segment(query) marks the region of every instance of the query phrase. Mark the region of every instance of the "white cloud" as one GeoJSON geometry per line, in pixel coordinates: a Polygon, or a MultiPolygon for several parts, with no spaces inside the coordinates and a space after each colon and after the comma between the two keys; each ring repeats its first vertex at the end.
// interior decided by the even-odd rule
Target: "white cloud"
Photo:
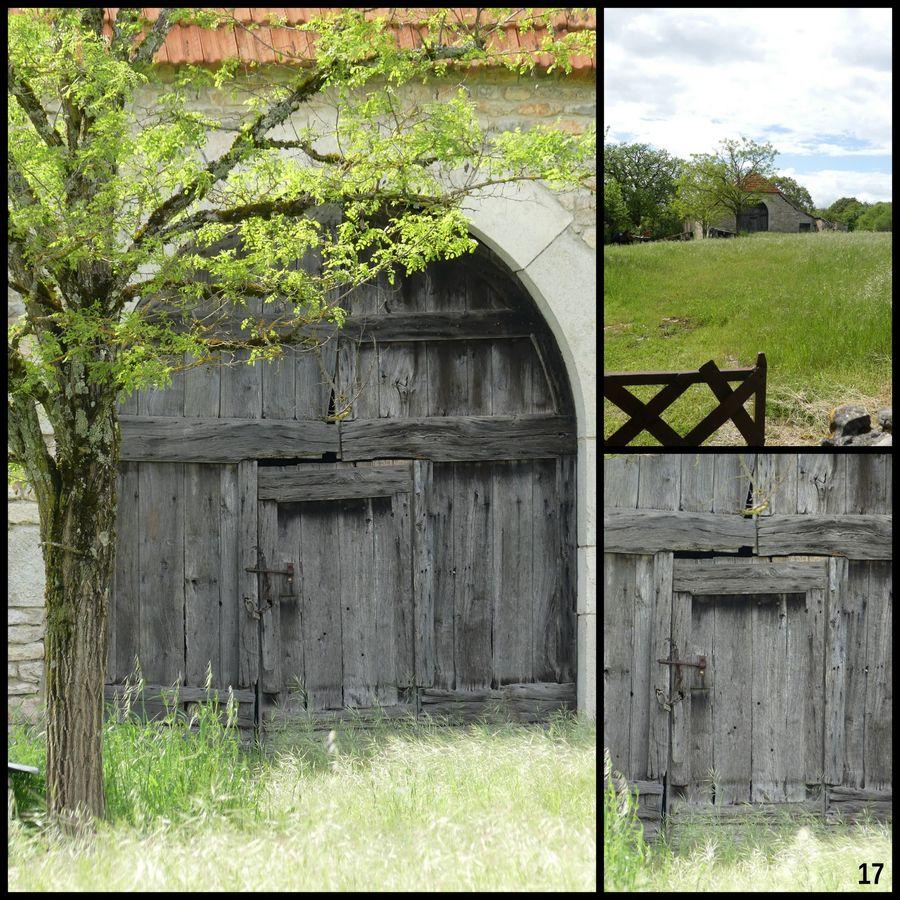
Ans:
{"type": "Polygon", "coordinates": [[[649,142],[682,156],[695,152],[709,152],[720,139],[742,135],[772,142],[780,152],[814,156],[890,154],[892,113],[891,78],[891,9],[666,9],[617,9],[604,11],[605,122],[614,141],[618,133],[631,133],[631,140],[649,142]],[[853,139],[851,148],[842,147],[836,136],[853,139]],[[787,134],[771,127],[789,128],[787,134]]]}
{"type": "Polygon", "coordinates": [[[783,173],[795,179],[808,190],[817,208],[824,208],[829,206],[840,197],[855,197],[860,201],[870,203],[890,200],[892,187],[892,177],[890,173],[872,172],[862,172],[826,169],[799,174],[794,169],[784,168],[783,173]]]}

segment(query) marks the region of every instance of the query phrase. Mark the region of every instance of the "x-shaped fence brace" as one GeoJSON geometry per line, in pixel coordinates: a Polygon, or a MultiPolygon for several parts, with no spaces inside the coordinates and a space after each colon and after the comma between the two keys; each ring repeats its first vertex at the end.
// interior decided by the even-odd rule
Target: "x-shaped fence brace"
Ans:
{"type": "Polygon", "coordinates": [[[645,429],[664,446],[698,446],[726,422],[732,420],[749,446],[760,447],[765,444],[765,424],[766,358],[764,353],[759,353],[754,367],[720,371],[713,361],[707,362],[695,372],[604,373],[604,396],[629,416],[628,421],[603,442],[610,447],[625,446],[645,429]],[[661,414],[693,384],[706,382],[720,404],[683,437],[661,419],[661,414]],[[665,386],[646,403],[634,396],[624,385],[660,384],[665,386]],[[754,418],[744,409],[744,403],[755,393],[754,418]],[[729,381],[741,381],[740,385],[734,390],[729,386],[729,381]]]}

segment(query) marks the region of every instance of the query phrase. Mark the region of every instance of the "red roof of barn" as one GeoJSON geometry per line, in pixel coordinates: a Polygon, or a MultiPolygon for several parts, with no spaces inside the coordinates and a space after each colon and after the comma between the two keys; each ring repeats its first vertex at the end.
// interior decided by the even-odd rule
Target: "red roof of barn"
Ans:
{"type": "Polygon", "coordinates": [[[775,185],[756,173],[749,173],[744,180],[743,186],[746,191],[754,191],[760,193],[781,193],[775,185]]]}
{"type": "MultiPolygon", "coordinates": [[[[268,23],[271,17],[280,17],[290,25],[306,23],[312,17],[328,13],[328,8],[230,8],[226,10],[235,17],[236,27],[202,28],[195,25],[175,25],[154,58],[157,63],[180,64],[216,64],[236,57],[244,61],[257,63],[286,62],[302,63],[314,59],[314,38],[308,33],[268,23]],[[254,22],[258,27],[251,31],[241,27],[254,22]]],[[[364,8],[367,18],[384,17],[402,48],[411,48],[419,45],[423,20],[433,8],[364,8]]],[[[517,14],[502,29],[502,49],[533,51],[539,66],[548,66],[552,60],[548,54],[536,52],[547,29],[539,28],[521,34],[516,25],[517,14]]],[[[559,36],[570,31],[592,30],[596,28],[595,13],[566,10],[554,15],[552,21],[559,36]]],[[[595,56],[577,55],[570,58],[575,71],[589,71],[596,68],[595,56]]],[[[119,8],[104,8],[104,33],[112,35],[112,25],[119,8]]],[[[157,19],[160,8],[143,8],[142,13],[150,22],[157,19]]],[[[453,8],[455,16],[475,16],[476,8],[453,8]]]]}

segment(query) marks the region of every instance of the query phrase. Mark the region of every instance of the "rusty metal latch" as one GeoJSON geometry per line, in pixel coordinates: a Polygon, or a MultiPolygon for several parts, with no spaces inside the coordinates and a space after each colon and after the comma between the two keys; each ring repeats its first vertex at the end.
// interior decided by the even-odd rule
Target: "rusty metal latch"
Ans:
{"type": "MultiPolygon", "coordinates": [[[[270,569],[255,567],[246,567],[245,571],[249,573],[262,574],[271,574],[287,576],[288,593],[279,595],[277,599],[286,599],[294,597],[293,588],[293,583],[295,570],[293,563],[287,562],[284,569],[270,569]]],[[[244,596],[243,601],[246,609],[254,618],[259,619],[262,613],[274,606],[271,597],[268,601],[265,606],[257,606],[252,599],[244,596]]]]}
{"type": "MultiPolygon", "coordinates": [[[[673,658],[667,659],[658,659],[657,662],[662,665],[675,666],[675,684],[676,694],[683,695],[682,684],[682,667],[687,666],[697,668],[701,681],[704,677],[707,666],[707,657],[701,654],[696,661],[681,660],[673,658]]],[[[677,648],[674,642],[671,642],[673,657],[677,655],[677,648]]]]}

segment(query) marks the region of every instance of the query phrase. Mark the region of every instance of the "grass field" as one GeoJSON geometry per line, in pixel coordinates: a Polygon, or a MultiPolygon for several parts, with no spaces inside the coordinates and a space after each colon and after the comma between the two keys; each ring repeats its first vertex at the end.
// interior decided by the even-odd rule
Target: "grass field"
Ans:
{"type": "MultiPolygon", "coordinates": [[[[596,782],[594,726],[562,717],[547,727],[488,725],[457,729],[418,724],[340,731],[332,741],[307,729],[292,728],[275,735],[267,747],[244,751],[210,719],[194,734],[179,726],[109,725],[105,738],[105,768],[110,819],[89,836],[63,836],[45,825],[10,821],[7,882],[11,891],[596,891],[596,782]]],[[[19,726],[10,733],[10,759],[42,765],[43,743],[41,734],[19,726]]]]}
{"type": "Polygon", "coordinates": [[[604,792],[604,891],[622,892],[890,892],[892,888],[892,827],[883,824],[829,825],[810,819],[786,819],[780,824],[765,826],[755,825],[735,830],[685,825],[667,839],[661,836],[651,845],[645,845],[629,799],[609,786],[604,792]],[[860,864],[866,862],[868,885],[861,884],[860,864]],[[876,885],[874,863],[883,863],[876,885]]]}
{"type": "MultiPolygon", "coordinates": [[[[827,434],[827,412],[842,402],[862,402],[872,413],[891,402],[891,233],[825,233],[802,235],[762,233],[736,239],[604,247],[604,371],[693,370],[712,358],[721,369],[753,365],[760,350],[768,359],[767,444],[814,444],[827,434]]],[[[716,405],[709,387],[694,385],[662,417],[682,435],[716,405]]],[[[609,436],[624,420],[624,414],[604,402],[604,435],[609,436]]],[[[731,423],[707,442],[717,444],[743,442],[731,423]]],[[[660,388],[649,385],[632,391],[645,401],[660,388]]],[[[633,443],[656,443],[646,432],[633,443]]]]}

